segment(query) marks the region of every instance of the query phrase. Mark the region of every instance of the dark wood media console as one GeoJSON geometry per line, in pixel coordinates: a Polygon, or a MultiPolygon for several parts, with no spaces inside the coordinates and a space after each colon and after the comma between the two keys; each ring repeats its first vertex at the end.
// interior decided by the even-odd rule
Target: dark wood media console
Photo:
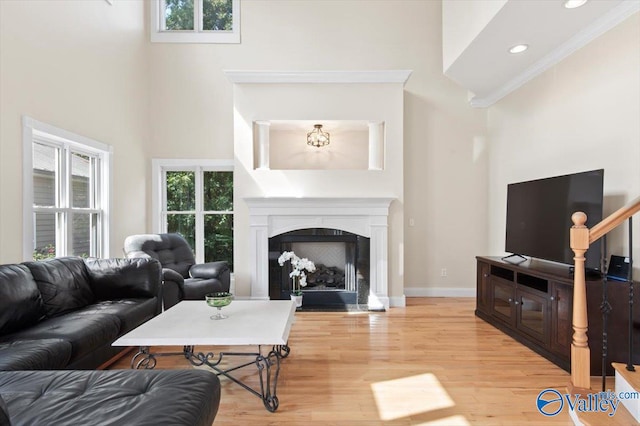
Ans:
{"type": "MultiPolygon", "coordinates": [[[[514,264],[497,257],[483,257],[477,256],[477,296],[476,315],[567,371],[570,371],[570,358],[572,335],[573,277],[568,266],[531,259],[519,264],[514,264]]],[[[608,342],[607,375],[614,375],[611,362],[626,363],[628,358],[628,283],[608,281],[608,301],[612,308],[608,321],[608,342]]],[[[602,375],[602,314],[600,309],[603,285],[601,277],[587,277],[588,334],[591,362],[591,376],[602,375]]],[[[640,315],[636,314],[640,307],[636,306],[633,317],[634,331],[634,364],[640,363],[640,315]]],[[[639,283],[634,282],[634,304],[638,304],[639,283]]]]}

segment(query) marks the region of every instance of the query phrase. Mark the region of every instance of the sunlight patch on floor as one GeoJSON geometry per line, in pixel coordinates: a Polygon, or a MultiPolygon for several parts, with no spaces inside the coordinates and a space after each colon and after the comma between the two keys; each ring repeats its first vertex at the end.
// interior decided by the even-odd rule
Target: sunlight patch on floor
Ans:
{"type": "MultiPolygon", "coordinates": [[[[456,405],[438,380],[433,374],[428,373],[404,378],[374,383],[371,386],[381,420],[394,420],[432,411],[452,407],[456,405]]],[[[439,424],[437,423],[424,423],[428,424],[439,424]]]]}

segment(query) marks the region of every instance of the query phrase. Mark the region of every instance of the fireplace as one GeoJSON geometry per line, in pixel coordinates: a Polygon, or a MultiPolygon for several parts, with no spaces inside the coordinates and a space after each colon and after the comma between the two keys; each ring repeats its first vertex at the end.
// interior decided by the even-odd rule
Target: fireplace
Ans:
{"type": "Polygon", "coordinates": [[[311,259],[316,265],[316,271],[307,275],[307,286],[303,288],[304,306],[311,308],[342,308],[350,306],[365,307],[368,302],[369,286],[370,249],[369,238],[337,229],[314,228],[291,231],[269,238],[269,299],[289,299],[292,281],[289,275],[291,271],[291,263],[285,263],[284,267],[278,264],[278,257],[285,251],[294,251],[298,257],[311,259]]]}
{"type": "MultiPolygon", "coordinates": [[[[349,262],[338,268],[345,269],[345,293],[355,288],[356,304],[364,300],[370,310],[385,309],[389,307],[388,283],[388,220],[391,198],[323,198],[258,197],[244,199],[249,209],[250,240],[249,244],[250,254],[249,258],[251,273],[251,298],[264,300],[272,298],[279,299],[284,297],[284,292],[288,290],[284,284],[282,268],[277,263],[277,259],[283,247],[275,247],[269,243],[275,238],[286,236],[285,240],[307,240],[311,237],[318,239],[319,235],[304,235],[311,233],[326,233],[320,240],[347,240],[355,238],[358,245],[356,258],[350,264],[356,263],[356,275],[349,278],[349,262]],[[272,288],[270,276],[279,274],[279,288],[272,288]],[[364,248],[368,244],[368,256],[364,248]]],[[[348,247],[349,241],[285,241],[285,248],[289,243],[299,256],[308,248],[292,245],[297,243],[316,244],[331,242],[344,244],[345,261],[349,251],[354,249],[348,247]]],[[[305,294],[305,304],[309,301],[310,287],[305,294]]],[[[325,294],[329,291],[324,287],[325,294]]],[[[324,265],[329,267],[337,265],[324,265]]]]}

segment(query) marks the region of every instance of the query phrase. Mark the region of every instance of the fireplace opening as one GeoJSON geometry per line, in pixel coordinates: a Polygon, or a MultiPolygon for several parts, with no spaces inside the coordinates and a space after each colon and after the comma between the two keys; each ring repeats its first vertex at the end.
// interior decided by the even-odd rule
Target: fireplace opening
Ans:
{"type": "Polygon", "coordinates": [[[307,308],[345,308],[352,305],[366,308],[369,292],[369,267],[370,261],[369,238],[337,229],[313,228],[292,231],[269,238],[269,295],[271,299],[290,299],[292,281],[289,275],[292,267],[288,261],[283,267],[278,264],[277,259],[283,251],[294,251],[298,257],[311,259],[316,266],[316,272],[307,274],[307,286],[302,288],[303,294],[303,306],[307,308]]]}

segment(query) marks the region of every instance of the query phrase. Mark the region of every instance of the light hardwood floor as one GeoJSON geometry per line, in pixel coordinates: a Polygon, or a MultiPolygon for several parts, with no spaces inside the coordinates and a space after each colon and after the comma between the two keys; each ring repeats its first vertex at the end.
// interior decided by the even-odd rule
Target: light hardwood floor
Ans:
{"type": "MultiPolygon", "coordinates": [[[[488,324],[474,316],[475,298],[408,298],[406,308],[393,308],[383,313],[336,313],[298,312],[290,336],[291,355],[283,361],[277,392],[280,403],[279,410],[272,414],[265,410],[260,400],[227,379],[222,378],[222,399],[214,425],[471,425],[572,425],[566,410],[551,418],[544,417],[536,410],[536,397],[543,389],[552,388],[564,393],[569,381],[569,374],[488,324]]],[[[182,356],[160,357],[156,368],[192,368],[182,356]]],[[[253,367],[240,376],[252,383],[258,384],[253,367]]],[[[129,368],[130,355],[116,362],[111,368],[129,368]]],[[[222,348],[201,348],[218,351],[222,348]]]]}

